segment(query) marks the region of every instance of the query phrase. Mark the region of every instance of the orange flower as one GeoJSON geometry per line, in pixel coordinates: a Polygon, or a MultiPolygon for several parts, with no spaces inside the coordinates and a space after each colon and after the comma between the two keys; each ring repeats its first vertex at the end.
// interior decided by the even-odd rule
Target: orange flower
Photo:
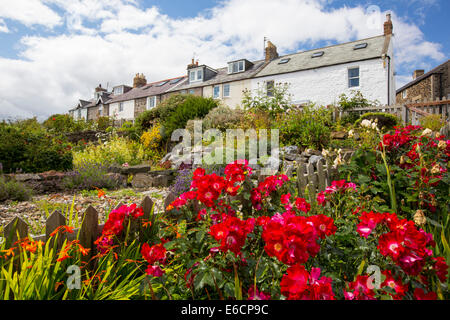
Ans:
{"type": "Polygon", "coordinates": [[[65,252],[61,252],[63,253],[59,255],[61,256],[57,259],[57,262],[60,262],[66,260],[64,259],[72,258],[65,252]]]}
{"type": "Polygon", "coordinates": [[[98,198],[105,198],[106,196],[105,192],[101,189],[95,187],[98,191],[98,198]]]}
{"type": "Polygon", "coordinates": [[[64,284],[64,281],[59,281],[61,282],[56,282],[55,285],[55,291],[57,291],[59,287],[60,286],[64,284]]]}
{"type": "Polygon", "coordinates": [[[67,226],[68,225],[64,225],[56,228],[50,235],[50,237],[52,237],[56,235],[60,230],[62,230],[61,233],[73,233],[73,227],[67,226]]]}
{"type": "Polygon", "coordinates": [[[14,250],[16,248],[10,248],[6,250],[1,250],[1,252],[5,252],[6,253],[4,257],[13,256],[15,255],[14,250]]]}
{"type": "Polygon", "coordinates": [[[148,221],[143,221],[142,225],[144,228],[151,227],[152,223],[149,219],[148,221]]]}
{"type": "Polygon", "coordinates": [[[86,248],[85,248],[79,244],[78,245],[78,249],[80,253],[84,256],[86,256],[89,252],[92,249],[86,248]]]}
{"type": "Polygon", "coordinates": [[[175,207],[171,204],[169,204],[166,209],[166,211],[170,211],[175,207]]]}

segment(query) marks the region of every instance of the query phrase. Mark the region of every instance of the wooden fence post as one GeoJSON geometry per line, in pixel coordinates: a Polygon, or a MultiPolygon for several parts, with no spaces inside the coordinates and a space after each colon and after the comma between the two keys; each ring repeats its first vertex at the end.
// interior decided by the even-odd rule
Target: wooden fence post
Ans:
{"type": "Polygon", "coordinates": [[[95,247],[94,243],[98,236],[98,212],[91,206],[89,206],[84,214],[82,225],[80,231],[79,237],[80,243],[83,247],[91,249],[88,255],[83,257],[83,261],[88,261],[93,256],[95,251],[95,247]]]}
{"type": "Polygon", "coordinates": [[[323,161],[321,158],[317,163],[318,184],[318,191],[321,192],[325,190],[326,186],[326,179],[323,165],[323,161]]]}
{"type": "MultiPolygon", "coordinates": [[[[46,235],[45,239],[46,241],[50,241],[50,235],[53,231],[55,231],[58,227],[66,225],[66,218],[62,215],[60,211],[56,210],[47,218],[46,223],[46,231],[45,235],[46,235]]],[[[59,232],[51,241],[52,243],[49,244],[49,248],[53,248],[55,239],[57,236],[56,250],[59,250],[62,246],[64,242],[65,239],[67,239],[67,234],[65,233],[59,232]]]]}
{"type": "Polygon", "coordinates": [[[298,190],[298,194],[300,197],[304,197],[305,193],[305,189],[307,184],[307,180],[305,176],[305,166],[304,162],[300,162],[297,168],[297,180],[298,190]]]}
{"type": "Polygon", "coordinates": [[[309,163],[307,166],[308,182],[308,191],[310,203],[314,201],[315,198],[316,200],[316,187],[317,185],[316,180],[316,176],[314,170],[313,164],[309,163]]]}
{"type": "Polygon", "coordinates": [[[155,215],[152,212],[154,204],[154,202],[147,196],[146,196],[141,203],[141,207],[142,207],[144,213],[143,216],[138,219],[139,227],[139,239],[141,242],[144,241],[145,234],[143,224],[142,226],[143,221],[151,221],[152,225],[154,223],[154,219],[155,215]]]}
{"type": "Polygon", "coordinates": [[[7,249],[11,248],[14,244],[14,243],[20,239],[27,237],[28,233],[28,225],[19,217],[15,217],[9,224],[4,227],[4,236],[6,243],[6,249],[7,249]]]}

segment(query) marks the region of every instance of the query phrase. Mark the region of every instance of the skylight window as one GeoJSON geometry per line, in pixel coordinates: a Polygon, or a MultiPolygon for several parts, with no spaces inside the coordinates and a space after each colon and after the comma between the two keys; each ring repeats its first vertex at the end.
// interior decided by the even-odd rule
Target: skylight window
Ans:
{"type": "Polygon", "coordinates": [[[354,50],[362,49],[367,48],[368,44],[366,43],[359,43],[361,44],[357,44],[354,46],[354,50]]]}
{"type": "Polygon", "coordinates": [[[167,82],[168,84],[168,81],[164,81],[160,83],[156,85],[156,86],[160,87],[166,84],[167,82]]]}
{"type": "Polygon", "coordinates": [[[181,81],[183,78],[176,78],[178,79],[174,79],[170,81],[170,84],[175,84],[181,81]]]}
{"type": "Polygon", "coordinates": [[[290,60],[290,58],[285,58],[281,59],[278,63],[279,64],[285,64],[289,62],[290,60]]]}
{"type": "Polygon", "coordinates": [[[318,51],[320,52],[316,52],[312,54],[312,58],[315,58],[320,57],[324,55],[324,51],[318,51]]]}

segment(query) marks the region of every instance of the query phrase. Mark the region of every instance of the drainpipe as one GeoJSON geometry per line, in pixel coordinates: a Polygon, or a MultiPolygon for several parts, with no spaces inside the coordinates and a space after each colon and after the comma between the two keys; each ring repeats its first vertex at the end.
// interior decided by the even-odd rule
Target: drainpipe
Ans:
{"type": "Polygon", "coordinates": [[[389,59],[388,64],[388,79],[387,97],[387,105],[390,105],[390,82],[391,58],[389,55],[385,54],[383,54],[383,57],[384,59],[387,58],[389,59]]]}

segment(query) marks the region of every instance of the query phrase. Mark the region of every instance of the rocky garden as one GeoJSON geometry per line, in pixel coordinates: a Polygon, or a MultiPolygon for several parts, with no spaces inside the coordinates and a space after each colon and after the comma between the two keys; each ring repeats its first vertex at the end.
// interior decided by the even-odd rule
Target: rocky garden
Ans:
{"type": "Polygon", "coordinates": [[[117,129],[109,118],[100,118],[95,122],[75,121],[68,115],[53,115],[41,124],[35,119],[0,123],[0,222],[3,235],[0,247],[0,299],[27,299],[62,300],[66,299],[239,300],[293,299],[298,300],[449,300],[448,265],[450,261],[449,176],[450,139],[439,132],[443,125],[439,120],[424,118],[421,127],[404,124],[393,115],[385,113],[358,114],[351,109],[376,104],[356,92],[350,97],[343,95],[334,106],[292,106],[286,85],[276,85],[273,96],[245,94],[241,108],[230,109],[216,100],[188,95],[175,95],[139,115],[134,123],[127,122],[117,129]],[[78,236],[90,209],[95,207],[101,227],[90,242],[78,236]],[[180,128],[193,137],[199,123],[203,132],[215,132],[185,146],[172,138],[180,128]],[[36,236],[46,234],[46,222],[56,210],[67,220],[42,240],[36,236]],[[66,269],[76,265],[82,270],[78,288],[69,285],[66,269]],[[6,233],[18,219],[28,224],[27,235],[6,233]],[[254,158],[249,148],[262,137],[267,137],[267,145],[256,143],[258,152],[267,146],[267,154],[254,158]],[[239,135],[223,148],[232,130],[255,131],[253,136],[239,135]],[[152,200],[151,210],[140,205],[146,196],[152,200]],[[220,159],[219,163],[211,163],[210,159],[220,159]]]}

